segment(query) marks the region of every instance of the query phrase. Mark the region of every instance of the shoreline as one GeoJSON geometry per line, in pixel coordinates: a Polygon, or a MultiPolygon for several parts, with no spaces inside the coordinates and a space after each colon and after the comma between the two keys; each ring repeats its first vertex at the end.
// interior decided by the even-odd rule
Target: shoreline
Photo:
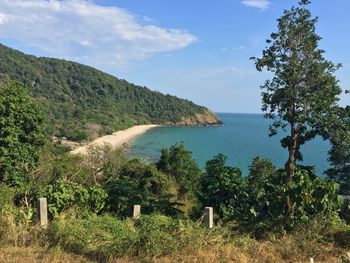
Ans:
{"type": "Polygon", "coordinates": [[[125,146],[124,145],[129,143],[137,137],[143,134],[149,130],[159,126],[161,125],[157,125],[151,124],[149,125],[137,125],[127,129],[115,132],[110,135],[106,135],[98,138],[88,144],[87,145],[78,147],[70,152],[71,154],[76,155],[86,155],[88,147],[92,146],[93,145],[99,146],[101,145],[108,144],[114,149],[121,147],[125,146]]]}

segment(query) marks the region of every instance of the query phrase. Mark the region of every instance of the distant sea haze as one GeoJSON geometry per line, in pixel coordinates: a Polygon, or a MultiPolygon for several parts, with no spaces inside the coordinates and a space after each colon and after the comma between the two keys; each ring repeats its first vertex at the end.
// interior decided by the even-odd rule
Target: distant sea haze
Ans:
{"type": "MultiPolygon", "coordinates": [[[[205,162],[217,154],[222,153],[228,157],[228,164],[240,168],[245,176],[248,174],[252,159],[258,156],[270,159],[277,168],[283,168],[288,156],[288,151],[282,147],[279,140],[284,136],[281,134],[271,137],[268,136],[268,126],[272,121],[264,118],[263,114],[220,113],[218,113],[219,118],[226,124],[221,127],[160,127],[153,129],[139,137],[131,144],[130,156],[140,157],[153,162],[159,159],[161,148],[168,147],[174,144],[183,142],[186,148],[193,152],[193,158],[197,161],[201,168],[205,168],[205,162]]],[[[323,176],[323,172],[330,167],[327,158],[327,153],[330,147],[329,143],[318,137],[313,140],[305,144],[301,149],[304,158],[303,165],[314,165],[319,176],[323,176]]]]}

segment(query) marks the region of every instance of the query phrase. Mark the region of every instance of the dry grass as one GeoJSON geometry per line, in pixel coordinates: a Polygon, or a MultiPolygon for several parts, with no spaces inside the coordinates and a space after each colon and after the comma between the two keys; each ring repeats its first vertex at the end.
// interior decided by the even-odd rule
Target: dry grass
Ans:
{"type": "Polygon", "coordinates": [[[26,247],[10,247],[6,248],[0,248],[0,262],[3,263],[46,263],[76,263],[89,262],[85,257],[79,256],[60,251],[51,251],[43,249],[38,248],[26,247]]]}
{"type": "MultiPolygon", "coordinates": [[[[309,262],[310,255],[306,254],[300,254],[294,243],[287,239],[280,239],[277,243],[265,241],[263,242],[252,241],[256,243],[248,250],[242,249],[232,244],[220,245],[212,246],[208,248],[201,248],[188,254],[186,250],[180,254],[166,255],[154,258],[125,258],[112,260],[111,263],[151,262],[158,263],[174,263],[178,262],[199,263],[218,263],[223,262],[242,263],[273,263],[286,262],[288,263],[309,262]]],[[[43,263],[69,263],[92,262],[88,258],[72,254],[59,250],[49,250],[40,248],[26,247],[10,247],[6,248],[0,248],[0,263],[34,263],[38,262],[43,263]]],[[[341,263],[341,256],[345,255],[345,251],[341,251],[329,245],[319,245],[319,254],[312,255],[317,263],[341,263]]]]}

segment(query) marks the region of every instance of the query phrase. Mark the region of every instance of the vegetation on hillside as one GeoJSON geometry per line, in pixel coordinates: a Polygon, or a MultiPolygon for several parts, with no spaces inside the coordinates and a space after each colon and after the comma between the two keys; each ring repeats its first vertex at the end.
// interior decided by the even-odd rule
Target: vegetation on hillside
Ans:
{"type": "Polygon", "coordinates": [[[149,123],[160,124],[219,124],[218,118],[206,108],[195,104],[190,101],[152,91],[145,87],[137,86],[126,81],[100,71],[88,66],[73,62],[58,59],[30,56],[0,44],[0,75],[7,76],[12,79],[20,81],[26,85],[30,93],[46,112],[49,132],[57,136],[64,136],[72,140],[82,140],[132,126],[136,124],[145,124],[149,123]]]}
{"type": "Polygon", "coordinates": [[[9,116],[2,121],[1,133],[7,132],[8,144],[1,144],[3,153],[12,151],[11,147],[24,152],[32,136],[37,140],[32,149],[33,155],[20,158],[8,156],[0,159],[1,174],[0,195],[0,242],[4,253],[11,253],[12,246],[22,253],[33,253],[37,256],[45,249],[51,257],[73,258],[71,260],[107,262],[122,258],[126,260],[174,260],[191,261],[189,255],[206,258],[221,257],[225,260],[247,261],[256,254],[251,250],[262,245],[271,250],[271,254],[259,254],[265,261],[304,260],[322,249],[319,259],[326,262],[336,257],[340,258],[350,246],[347,241],[350,234],[350,208],[338,199],[337,185],[317,176],[311,168],[298,166],[292,181],[285,185],[285,169],[277,170],[269,160],[259,158],[253,159],[249,176],[243,176],[240,169],[226,165],[226,157],[220,154],[208,161],[203,173],[182,143],[163,149],[160,160],[155,164],[149,164],[137,159],[128,159],[121,150],[112,150],[109,146],[90,147],[86,156],[71,155],[62,145],[53,144],[48,139],[44,145],[42,126],[42,115],[31,114],[40,110],[19,82],[2,82],[1,89],[7,95],[2,98],[0,107],[9,116]],[[37,201],[39,197],[47,197],[50,225],[43,230],[38,224],[37,201]],[[216,227],[211,231],[202,226],[204,206],[214,206],[216,227]],[[139,220],[131,219],[133,204],[141,204],[143,214],[139,220]],[[18,178],[17,170],[26,183],[21,184],[8,178],[18,178]],[[20,120],[9,125],[5,120],[20,120]],[[284,240],[289,242],[288,247],[283,247],[284,240]],[[21,148],[15,141],[21,141],[21,148]]]}
{"type": "MultiPolygon", "coordinates": [[[[320,126],[317,132],[329,138],[332,145],[330,152],[331,167],[326,178],[318,176],[312,167],[301,166],[289,158],[285,167],[276,168],[270,160],[259,157],[253,158],[248,175],[243,175],[239,168],[226,165],[227,157],[220,153],[207,161],[204,172],[200,170],[192,155],[182,143],[163,149],[159,162],[150,164],[138,159],[128,159],[120,149],[114,150],[107,146],[91,147],[85,156],[70,155],[65,147],[44,139],[43,125],[44,121],[39,105],[31,98],[22,83],[6,80],[0,83],[0,136],[0,261],[11,262],[21,261],[68,262],[149,262],[211,262],[215,261],[252,262],[306,262],[311,256],[318,262],[350,262],[345,257],[350,248],[350,203],[339,198],[339,194],[349,194],[349,111],[332,104],[328,111],[332,118],[331,127],[318,121],[318,111],[314,111],[309,121],[315,120],[320,126]],[[37,203],[38,197],[46,197],[48,201],[49,223],[45,228],[39,226],[37,203]],[[203,226],[203,209],[208,206],[213,206],[215,215],[215,227],[209,230],[203,226]],[[140,203],[142,215],[137,219],[132,219],[132,206],[140,203]]],[[[301,128],[294,151],[306,141],[307,128],[301,128]]],[[[292,15],[305,14],[310,22],[305,6],[309,1],[300,2],[301,7],[290,11],[292,15]]],[[[291,112],[282,108],[279,117],[288,121],[291,112]]],[[[329,76],[332,84],[329,88],[334,89],[333,77],[329,76]]],[[[278,86],[274,86],[274,92],[280,93],[278,86]]],[[[311,22],[309,29],[314,29],[311,22]]],[[[321,115],[328,118],[327,113],[321,115]]]]}

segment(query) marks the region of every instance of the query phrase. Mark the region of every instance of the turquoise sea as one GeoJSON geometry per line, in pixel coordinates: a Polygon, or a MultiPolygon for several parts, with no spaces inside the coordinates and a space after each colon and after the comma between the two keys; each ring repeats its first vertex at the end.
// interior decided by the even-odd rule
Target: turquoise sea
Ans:
{"type": "MultiPolygon", "coordinates": [[[[219,113],[218,116],[226,124],[222,127],[160,127],[151,130],[137,138],[131,143],[130,156],[139,157],[148,160],[152,162],[157,161],[160,155],[160,150],[164,147],[168,147],[176,143],[183,142],[186,148],[193,152],[193,156],[203,169],[205,165],[205,162],[218,153],[224,153],[228,158],[228,164],[238,167],[246,175],[253,158],[257,156],[265,157],[271,159],[275,166],[279,168],[283,167],[288,155],[287,150],[281,147],[280,142],[281,134],[270,138],[268,135],[268,126],[271,121],[266,119],[260,114],[245,114],[219,113]]],[[[303,146],[302,151],[304,158],[303,164],[308,165],[314,165],[320,176],[329,166],[327,159],[327,152],[329,149],[329,143],[319,138],[317,138],[303,146]]]]}

